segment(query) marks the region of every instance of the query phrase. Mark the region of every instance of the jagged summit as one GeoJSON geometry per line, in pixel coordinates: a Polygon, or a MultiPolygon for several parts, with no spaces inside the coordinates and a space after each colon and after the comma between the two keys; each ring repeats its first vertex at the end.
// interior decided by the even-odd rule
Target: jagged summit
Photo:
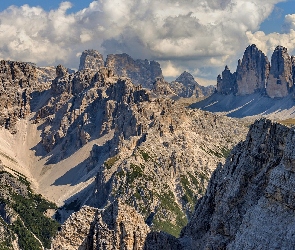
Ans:
{"type": "Polygon", "coordinates": [[[286,48],[282,46],[277,46],[274,51],[272,55],[271,62],[270,72],[266,87],[266,91],[268,95],[269,96],[273,98],[274,97],[282,97],[286,96],[293,90],[292,88],[294,83],[293,83],[292,66],[291,58],[288,53],[286,48]]]}
{"type": "Polygon", "coordinates": [[[83,51],[80,60],[79,70],[89,69],[91,70],[98,71],[100,68],[105,66],[112,69],[116,76],[129,77],[133,83],[137,85],[141,84],[143,87],[151,89],[155,80],[160,77],[163,78],[162,71],[159,63],[155,61],[141,60],[140,59],[134,60],[132,57],[125,53],[119,54],[111,54],[107,56],[106,61],[104,61],[103,56],[97,51],[92,49],[83,51]]]}
{"type": "Polygon", "coordinates": [[[202,86],[194,79],[193,75],[186,71],[184,71],[180,76],[176,78],[176,80],[171,82],[170,84],[171,88],[174,92],[176,94],[181,97],[189,98],[190,97],[201,97],[208,96],[212,94],[214,90],[214,86],[202,86]]]}
{"type": "Polygon", "coordinates": [[[134,60],[132,57],[125,53],[122,54],[112,54],[108,55],[106,61],[105,65],[113,69],[115,73],[120,76],[126,76],[130,78],[134,84],[139,85],[140,83],[143,87],[151,89],[155,80],[158,78],[163,78],[162,70],[159,63],[155,61],[150,61],[146,59],[141,61],[140,59],[134,60]]]}
{"type": "Polygon", "coordinates": [[[226,67],[221,76],[217,76],[217,91],[222,94],[231,94],[243,96],[255,93],[259,93],[263,95],[266,95],[272,98],[279,97],[285,97],[293,91],[294,77],[294,60],[289,55],[286,48],[282,46],[277,46],[274,51],[272,56],[271,63],[269,63],[268,59],[262,51],[258,49],[256,45],[254,44],[247,47],[244,53],[242,60],[239,60],[236,72],[230,74],[229,69],[226,67]]]}
{"type": "Polygon", "coordinates": [[[88,69],[97,70],[97,71],[102,67],[104,67],[104,64],[103,55],[98,52],[98,51],[91,49],[90,50],[86,50],[82,52],[82,54],[80,58],[80,61],[79,70],[88,69]]]}
{"type": "Polygon", "coordinates": [[[238,62],[236,73],[237,95],[242,95],[251,94],[255,92],[259,92],[264,93],[265,91],[265,86],[269,73],[269,63],[267,58],[263,52],[257,48],[255,44],[247,47],[244,53],[242,60],[238,62]]]}

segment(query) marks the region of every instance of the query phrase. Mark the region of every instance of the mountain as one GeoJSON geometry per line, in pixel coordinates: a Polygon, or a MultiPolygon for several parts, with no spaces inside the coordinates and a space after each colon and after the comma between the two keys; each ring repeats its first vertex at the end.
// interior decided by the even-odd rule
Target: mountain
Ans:
{"type": "Polygon", "coordinates": [[[164,232],[150,232],[140,216],[130,207],[125,207],[118,202],[108,206],[105,210],[90,210],[87,206],[83,208],[89,215],[87,220],[83,219],[84,213],[78,212],[64,224],[61,231],[56,238],[59,247],[70,247],[74,246],[67,239],[81,227],[80,221],[82,221],[83,233],[81,238],[74,243],[79,242],[81,249],[97,249],[101,247],[119,249],[123,248],[130,249],[144,249],[148,250],[161,249],[167,250],[196,249],[292,249],[295,243],[293,235],[295,228],[294,197],[294,148],[293,144],[294,136],[294,129],[262,119],[255,122],[251,127],[245,140],[241,142],[230,152],[224,165],[220,164],[214,172],[209,182],[206,193],[197,201],[194,212],[189,222],[182,230],[179,239],[164,232]],[[88,230],[90,224],[92,229],[88,230]]]}
{"type": "Polygon", "coordinates": [[[192,105],[191,107],[213,112],[218,112],[225,115],[238,118],[247,117],[258,118],[262,116],[278,120],[294,118],[294,108],[295,104],[294,95],[294,57],[289,55],[286,48],[282,46],[277,46],[274,51],[270,63],[264,53],[256,47],[256,45],[247,46],[242,60],[239,60],[236,72],[231,72],[227,66],[223,72],[217,78],[217,91],[212,95],[206,99],[192,105]]]}
{"type": "MultiPolygon", "coordinates": [[[[39,68],[31,64],[18,62],[2,61],[3,70],[0,72],[3,88],[6,94],[2,96],[3,108],[0,113],[5,119],[0,128],[0,157],[6,172],[10,169],[26,176],[33,190],[60,206],[53,217],[60,222],[64,222],[74,211],[78,212],[83,205],[91,206],[96,209],[104,209],[118,200],[123,206],[132,206],[142,217],[152,230],[163,230],[177,236],[192,214],[195,201],[203,194],[209,178],[219,161],[224,162],[226,156],[233,146],[245,137],[247,129],[244,123],[237,120],[212,114],[198,110],[187,109],[183,104],[165,97],[154,97],[149,90],[134,85],[129,78],[116,76],[112,68],[102,67],[84,68],[74,73],[61,65],[57,65],[54,79],[50,82],[52,76],[52,68],[39,68]]],[[[91,62],[85,57],[82,61],[91,62]]]]}
{"type": "Polygon", "coordinates": [[[191,97],[197,97],[195,98],[201,97],[205,97],[209,96],[214,92],[215,88],[212,86],[207,86],[207,87],[199,85],[191,74],[185,71],[175,80],[170,83],[170,87],[174,92],[174,93],[180,97],[188,98],[191,97]]]}
{"type": "Polygon", "coordinates": [[[236,72],[231,73],[227,65],[222,73],[222,76],[217,76],[217,92],[225,95],[230,94],[238,95],[242,96],[252,94],[258,92],[258,93],[265,94],[271,98],[281,97],[285,97],[291,93],[293,93],[294,76],[293,75],[293,65],[294,58],[289,56],[286,48],[282,46],[277,46],[272,55],[271,62],[270,64],[264,53],[253,44],[253,45],[247,47],[244,53],[242,61],[239,60],[236,72]]]}

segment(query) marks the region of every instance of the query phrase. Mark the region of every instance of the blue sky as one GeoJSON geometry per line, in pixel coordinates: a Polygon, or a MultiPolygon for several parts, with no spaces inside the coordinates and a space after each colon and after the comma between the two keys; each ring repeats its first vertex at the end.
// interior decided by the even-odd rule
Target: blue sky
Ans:
{"type": "Polygon", "coordinates": [[[281,32],[283,31],[284,19],[285,15],[290,14],[294,14],[295,12],[295,0],[289,0],[289,1],[276,4],[276,5],[274,9],[270,16],[261,24],[260,29],[261,30],[268,34],[274,32],[281,32]]]}
{"type": "MultiPolygon", "coordinates": [[[[57,9],[62,1],[58,0],[43,1],[35,0],[27,0],[29,1],[24,0],[20,1],[21,0],[12,0],[4,1],[2,0],[2,2],[0,6],[0,11],[1,11],[7,8],[12,5],[21,6],[25,4],[27,4],[31,6],[40,6],[44,9],[48,11],[52,9],[57,9]]],[[[89,6],[89,4],[93,1],[89,0],[85,0],[81,1],[82,0],[76,1],[70,1],[73,5],[73,7],[68,11],[71,12],[76,12],[80,10],[89,6]]]]}
{"type": "Polygon", "coordinates": [[[108,54],[126,52],[134,58],[154,60],[159,61],[167,79],[174,79],[185,70],[190,72],[205,84],[214,83],[217,75],[221,72],[226,64],[234,71],[239,59],[248,45],[254,43],[269,57],[274,49],[278,44],[287,47],[290,54],[295,55],[295,0],[188,0],[184,1],[172,0],[121,0],[79,1],[61,2],[57,0],[49,1],[24,0],[24,1],[11,0],[0,3],[0,58],[5,59],[25,61],[31,61],[41,66],[62,64],[71,68],[78,68],[80,53],[86,49],[95,49],[101,52],[105,58],[108,54]]]}

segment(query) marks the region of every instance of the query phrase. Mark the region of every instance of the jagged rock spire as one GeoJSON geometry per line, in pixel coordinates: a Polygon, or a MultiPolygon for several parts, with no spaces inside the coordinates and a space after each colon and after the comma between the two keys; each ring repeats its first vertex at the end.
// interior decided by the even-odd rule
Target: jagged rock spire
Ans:
{"type": "Polygon", "coordinates": [[[286,48],[282,46],[277,46],[274,51],[272,55],[271,62],[270,73],[269,78],[267,82],[266,91],[268,95],[269,96],[273,98],[276,97],[282,97],[287,96],[291,89],[293,84],[292,69],[292,65],[291,58],[288,53],[286,48]]]}
{"type": "Polygon", "coordinates": [[[251,94],[258,91],[264,93],[265,89],[265,84],[267,80],[269,73],[269,67],[270,67],[268,59],[262,51],[258,49],[256,45],[252,44],[253,45],[247,47],[244,53],[242,60],[238,62],[237,71],[237,89],[238,87],[237,94],[242,95],[251,94]]]}

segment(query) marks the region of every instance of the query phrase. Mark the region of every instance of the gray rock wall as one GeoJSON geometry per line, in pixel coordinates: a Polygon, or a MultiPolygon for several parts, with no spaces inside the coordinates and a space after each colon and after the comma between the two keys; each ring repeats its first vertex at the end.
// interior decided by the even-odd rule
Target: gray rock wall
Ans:
{"type": "Polygon", "coordinates": [[[270,74],[267,83],[266,88],[266,92],[271,98],[278,97],[283,97],[288,95],[293,85],[292,66],[291,58],[288,53],[286,48],[281,46],[277,46],[272,56],[271,61],[270,74]]]}
{"type": "Polygon", "coordinates": [[[229,69],[226,67],[221,76],[217,76],[217,92],[227,95],[229,94],[240,95],[248,95],[257,92],[262,95],[266,95],[272,98],[280,98],[285,97],[293,92],[293,86],[295,78],[295,59],[290,57],[285,47],[281,46],[277,46],[274,51],[271,60],[271,65],[264,53],[253,44],[253,45],[247,47],[244,53],[242,60],[239,60],[236,72],[230,73],[229,69]]]}
{"type": "Polygon", "coordinates": [[[270,65],[268,60],[264,53],[260,50],[254,44],[247,47],[244,53],[242,61],[239,60],[237,68],[237,95],[242,95],[251,94],[255,92],[259,92],[264,93],[265,89],[265,85],[269,74],[269,69],[270,65]]]}

